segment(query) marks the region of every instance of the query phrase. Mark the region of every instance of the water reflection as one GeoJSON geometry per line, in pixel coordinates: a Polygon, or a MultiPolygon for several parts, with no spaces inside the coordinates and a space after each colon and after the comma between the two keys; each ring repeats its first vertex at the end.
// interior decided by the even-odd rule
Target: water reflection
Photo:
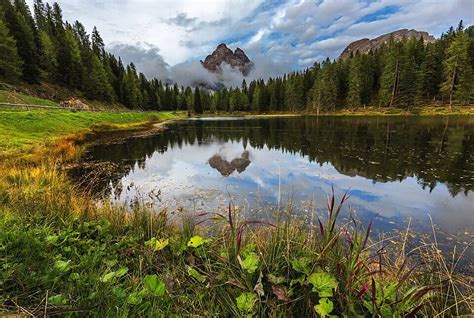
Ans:
{"type": "Polygon", "coordinates": [[[184,205],[196,210],[206,210],[226,206],[229,194],[240,204],[245,205],[253,217],[264,216],[266,210],[258,208],[267,203],[274,204],[291,199],[297,200],[302,205],[301,212],[324,206],[325,195],[333,184],[339,193],[351,188],[351,206],[362,218],[380,214],[386,224],[397,224],[406,217],[420,218],[419,227],[428,231],[427,214],[432,214],[442,231],[469,237],[474,226],[473,198],[474,176],[474,119],[453,117],[433,118],[381,118],[301,117],[262,119],[187,121],[169,126],[165,132],[152,137],[131,139],[117,144],[99,145],[91,148],[86,159],[112,162],[120,167],[119,173],[112,174],[100,190],[123,202],[131,201],[139,195],[159,190],[164,204],[173,207],[184,205]]]}
{"type": "Polygon", "coordinates": [[[246,168],[250,165],[251,161],[249,159],[249,151],[245,150],[239,158],[235,158],[230,162],[223,158],[221,154],[216,154],[211,157],[208,161],[211,167],[219,171],[222,176],[226,177],[231,175],[235,170],[239,173],[244,172],[246,168]]]}

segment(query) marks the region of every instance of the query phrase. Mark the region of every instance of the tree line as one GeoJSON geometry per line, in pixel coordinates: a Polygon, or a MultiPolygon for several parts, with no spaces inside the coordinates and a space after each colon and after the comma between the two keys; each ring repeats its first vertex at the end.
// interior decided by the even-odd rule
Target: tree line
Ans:
{"type": "Polygon", "coordinates": [[[56,3],[51,5],[40,0],[34,0],[33,14],[24,0],[0,0],[0,77],[7,81],[23,81],[31,83],[49,82],[80,91],[88,99],[111,103],[116,102],[132,109],[165,110],[186,110],[197,113],[221,111],[284,112],[320,112],[333,111],[343,108],[355,108],[367,106],[405,107],[432,102],[469,104],[474,102],[474,27],[464,28],[461,21],[456,29],[451,28],[433,43],[424,44],[422,39],[391,40],[380,48],[365,54],[355,54],[346,59],[332,60],[328,59],[307,69],[274,78],[253,80],[248,84],[244,79],[241,87],[225,89],[215,92],[198,87],[185,87],[155,79],[148,79],[138,71],[133,63],[124,65],[121,59],[106,51],[104,42],[95,26],[90,35],[78,20],[72,24],[64,20],[60,6],[56,3]]]}

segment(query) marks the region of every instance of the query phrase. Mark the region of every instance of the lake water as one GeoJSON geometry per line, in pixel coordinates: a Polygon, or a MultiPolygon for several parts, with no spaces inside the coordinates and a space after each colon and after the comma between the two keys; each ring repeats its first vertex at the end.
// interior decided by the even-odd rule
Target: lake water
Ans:
{"type": "Polygon", "coordinates": [[[137,199],[153,203],[157,207],[168,207],[172,212],[181,206],[194,213],[214,211],[226,208],[231,198],[251,219],[271,218],[269,206],[285,205],[290,201],[294,202],[294,212],[305,218],[313,217],[312,210],[321,214],[332,185],[339,196],[348,190],[351,195],[348,206],[363,220],[370,220],[377,214],[376,225],[379,231],[406,227],[407,218],[412,218],[413,226],[420,232],[431,232],[428,214],[432,217],[442,237],[449,241],[472,241],[474,228],[474,118],[464,117],[369,117],[282,117],[252,119],[236,118],[214,118],[181,121],[168,125],[165,130],[153,136],[133,138],[115,143],[94,146],[87,152],[85,160],[111,162],[120,166],[120,172],[110,176],[101,191],[114,200],[128,204],[137,199]]]}

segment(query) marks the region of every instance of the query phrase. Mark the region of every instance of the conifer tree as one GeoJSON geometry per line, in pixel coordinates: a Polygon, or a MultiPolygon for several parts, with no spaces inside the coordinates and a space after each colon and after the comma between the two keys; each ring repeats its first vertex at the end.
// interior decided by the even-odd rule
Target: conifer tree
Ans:
{"type": "Polygon", "coordinates": [[[9,34],[15,39],[18,54],[22,61],[22,76],[24,80],[30,83],[36,83],[39,78],[39,63],[37,45],[35,37],[35,31],[32,27],[32,18],[28,10],[24,9],[25,3],[20,1],[15,3],[18,7],[12,5],[10,1],[6,0],[2,0],[0,7],[2,8],[6,25],[9,30],[9,34]]]}
{"type": "Polygon", "coordinates": [[[348,77],[348,87],[347,105],[351,107],[359,107],[362,103],[361,99],[363,87],[362,88],[363,78],[363,74],[364,70],[362,64],[362,59],[360,55],[356,54],[357,55],[350,59],[349,64],[350,62],[348,77]]]}
{"type": "Polygon", "coordinates": [[[17,80],[21,76],[21,72],[22,62],[18,54],[17,50],[16,43],[13,37],[9,35],[9,31],[6,26],[4,22],[0,18],[0,76],[12,80],[17,80]]]}
{"type": "Polygon", "coordinates": [[[442,72],[443,67],[442,64],[442,59],[440,53],[441,49],[438,43],[428,44],[425,50],[425,56],[420,68],[419,82],[418,91],[417,95],[419,100],[428,99],[435,99],[437,95],[438,97],[440,85],[443,77],[442,72]]]}
{"type": "Polygon", "coordinates": [[[194,110],[196,114],[203,114],[203,110],[201,98],[200,89],[197,87],[195,87],[194,94],[194,110]]]}
{"type": "Polygon", "coordinates": [[[454,38],[454,39],[447,49],[446,54],[446,58],[443,63],[444,69],[445,79],[441,87],[442,92],[449,96],[449,103],[451,107],[453,103],[453,97],[462,97],[469,96],[470,92],[469,85],[466,81],[471,77],[472,70],[470,70],[469,64],[468,53],[469,43],[467,35],[463,32],[459,32],[454,38]],[[460,85],[461,82],[464,85],[460,85]]]}
{"type": "Polygon", "coordinates": [[[50,37],[47,32],[41,30],[39,34],[40,38],[41,47],[42,49],[40,58],[41,66],[43,73],[43,78],[53,82],[56,76],[57,70],[58,65],[56,55],[56,48],[53,41],[50,37]]]}
{"type": "Polygon", "coordinates": [[[97,29],[96,26],[94,26],[91,38],[92,38],[92,50],[101,60],[104,55],[105,47],[105,46],[104,42],[97,29]]]}
{"type": "Polygon", "coordinates": [[[382,104],[390,107],[394,106],[395,101],[399,89],[400,75],[400,67],[401,45],[399,42],[395,42],[392,36],[389,43],[387,47],[381,48],[384,50],[383,55],[383,67],[380,82],[380,95],[379,97],[382,104]]]}
{"type": "Polygon", "coordinates": [[[108,80],[107,75],[99,58],[94,54],[92,55],[90,73],[87,78],[85,88],[85,93],[88,98],[102,101],[107,102],[113,102],[113,90],[108,80]]]}

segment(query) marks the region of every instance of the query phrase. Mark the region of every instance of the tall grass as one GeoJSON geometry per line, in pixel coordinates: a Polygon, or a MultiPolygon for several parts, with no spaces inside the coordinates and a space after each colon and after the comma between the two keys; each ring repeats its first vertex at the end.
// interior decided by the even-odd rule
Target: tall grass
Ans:
{"type": "Polygon", "coordinates": [[[97,204],[86,194],[80,194],[54,161],[36,165],[4,165],[0,181],[0,308],[7,313],[15,312],[25,315],[161,316],[168,315],[307,317],[336,316],[429,317],[471,314],[473,289],[466,277],[455,270],[463,251],[454,253],[452,259],[444,258],[437,245],[436,238],[408,250],[409,227],[401,237],[375,241],[370,238],[371,224],[363,224],[355,219],[341,224],[340,215],[349,197],[346,193],[338,200],[336,194],[330,193],[326,211],[315,211],[317,226],[293,218],[292,206],[275,209],[274,223],[245,219],[230,203],[227,210],[195,215],[184,213],[181,219],[170,219],[166,210],[156,211],[149,205],[137,203],[131,209],[105,202],[97,204]]]}

